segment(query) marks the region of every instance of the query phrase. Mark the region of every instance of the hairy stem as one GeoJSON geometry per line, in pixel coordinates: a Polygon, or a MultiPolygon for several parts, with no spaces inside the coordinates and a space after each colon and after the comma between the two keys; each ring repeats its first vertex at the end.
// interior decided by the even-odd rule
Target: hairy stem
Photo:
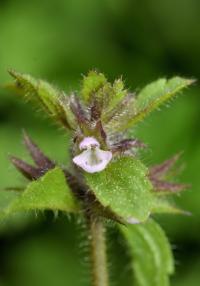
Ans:
{"type": "Polygon", "coordinates": [[[108,273],[107,268],[106,249],[105,230],[103,222],[98,218],[90,217],[89,221],[90,235],[91,260],[92,274],[92,286],[108,286],[108,273]]]}

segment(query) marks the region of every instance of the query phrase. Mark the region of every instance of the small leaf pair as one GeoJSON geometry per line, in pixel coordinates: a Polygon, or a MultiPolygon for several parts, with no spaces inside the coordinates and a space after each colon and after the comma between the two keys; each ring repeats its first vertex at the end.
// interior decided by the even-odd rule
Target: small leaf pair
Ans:
{"type": "MultiPolygon", "coordinates": [[[[80,95],[79,99],[85,103],[87,109],[91,111],[91,118],[86,118],[89,120],[91,119],[100,120],[104,126],[105,130],[115,132],[120,132],[132,127],[143,119],[152,111],[175,96],[179,92],[194,82],[194,80],[175,77],[169,80],[164,79],[160,79],[148,85],[140,91],[137,96],[127,91],[124,87],[123,81],[120,79],[117,80],[111,85],[103,74],[95,71],[91,71],[83,79],[80,95]]],[[[77,128],[77,116],[84,113],[84,112],[79,103],[78,110],[77,107],[78,99],[74,96],[69,97],[62,91],[60,91],[45,81],[35,79],[29,75],[19,73],[13,70],[9,70],[10,74],[15,78],[15,88],[29,99],[35,99],[39,104],[43,106],[47,113],[52,116],[65,127],[74,130],[77,128]]]]}

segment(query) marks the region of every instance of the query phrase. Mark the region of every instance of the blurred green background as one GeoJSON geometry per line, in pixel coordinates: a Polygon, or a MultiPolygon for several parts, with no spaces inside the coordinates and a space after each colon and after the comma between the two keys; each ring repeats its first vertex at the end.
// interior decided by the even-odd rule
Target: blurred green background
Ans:
{"type": "MultiPolygon", "coordinates": [[[[7,68],[14,68],[19,71],[29,73],[36,77],[44,78],[70,92],[78,89],[82,75],[94,67],[105,73],[110,80],[122,75],[130,90],[137,90],[147,83],[161,77],[177,75],[200,79],[200,1],[196,0],[83,0],[36,0],[32,1],[18,0],[0,0],[0,84],[7,83],[10,79],[7,73],[7,68]]],[[[192,188],[177,198],[179,205],[193,214],[189,217],[177,216],[162,216],[160,220],[168,235],[173,247],[176,260],[176,273],[172,279],[172,286],[200,285],[200,175],[200,125],[200,88],[198,83],[186,91],[182,96],[152,115],[143,123],[137,127],[137,135],[151,147],[143,159],[148,164],[159,162],[180,151],[184,151],[182,162],[186,164],[181,180],[192,184],[192,188]]],[[[44,285],[53,286],[71,285],[76,286],[89,285],[87,255],[82,242],[84,232],[73,219],[69,221],[61,216],[56,221],[52,215],[48,213],[37,220],[33,219],[29,222],[19,219],[9,225],[0,225],[0,286],[40,286],[44,285]]],[[[65,164],[67,163],[67,153],[66,149],[67,135],[57,128],[38,111],[11,94],[0,89],[0,189],[9,186],[23,186],[24,180],[14,169],[8,161],[9,153],[27,158],[21,138],[23,127],[36,140],[47,154],[65,164]]],[[[130,268],[122,258],[124,251],[120,238],[116,241],[116,234],[110,229],[110,257],[113,285],[129,285],[130,268]]]]}

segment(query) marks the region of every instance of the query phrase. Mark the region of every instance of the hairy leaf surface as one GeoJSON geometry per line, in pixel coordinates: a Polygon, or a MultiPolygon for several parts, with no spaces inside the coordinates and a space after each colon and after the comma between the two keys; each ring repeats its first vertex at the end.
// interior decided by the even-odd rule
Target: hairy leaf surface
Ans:
{"type": "Polygon", "coordinates": [[[0,199],[1,208],[0,211],[0,218],[3,218],[12,214],[19,211],[40,210],[38,211],[48,210],[70,212],[76,212],[78,209],[78,205],[69,188],[66,183],[65,177],[63,172],[60,168],[56,167],[55,169],[49,171],[42,177],[36,181],[31,182],[27,187],[24,192],[17,194],[15,192],[11,192],[6,195],[5,192],[0,199]]]}
{"type": "Polygon", "coordinates": [[[147,115],[172,98],[183,89],[185,88],[194,82],[194,80],[187,79],[179,77],[175,77],[168,80],[166,79],[160,79],[145,86],[138,95],[132,105],[127,107],[127,112],[124,112],[123,116],[119,119],[121,119],[119,123],[115,128],[119,131],[129,128],[145,118],[147,115]]]}
{"type": "Polygon", "coordinates": [[[189,212],[183,210],[177,207],[171,199],[164,197],[157,197],[154,202],[154,205],[152,209],[151,213],[156,214],[166,213],[173,214],[189,214],[189,212]]]}
{"type": "Polygon", "coordinates": [[[87,76],[84,77],[82,83],[81,95],[82,97],[86,102],[90,100],[92,95],[93,95],[99,91],[105,84],[106,86],[107,81],[106,77],[101,73],[99,73],[95,71],[90,71],[87,76]]]}
{"type": "Polygon", "coordinates": [[[69,107],[69,102],[68,104],[69,99],[64,93],[60,91],[46,81],[36,79],[29,75],[16,72],[12,70],[10,72],[11,76],[13,76],[16,81],[15,85],[18,90],[29,99],[36,100],[45,110],[49,115],[53,117],[64,126],[70,129],[74,129],[75,123],[74,116],[69,107]],[[64,98],[66,100],[63,100],[63,96],[64,98]]]}
{"type": "Polygon", "coordinates": [[[170,245],[166,236],[164,232],[161,228],[156,222],[150,219],[146,223],[142,224],[123,226],[120,227],[127,241],[130,251],[132,258],[132,266],[134,271],[134,275],[136,282],[138,286],[169,286],[169,275],[174,272],[174,267],[173,256],[171,250],[170,245]]]}
{"type": "Polygon", "coordinates": [[[144,221],[148,218],[151,209],[153,205],[154,198],[152,192],[152,186],[150,182],[147,177],[147,169],[140,161],[135,158],[131,157],[123,157],[109,164],[105,170],[101,172],[92,174],[86,173],[85,174],[86,181],[91,190],[95,195],[96,197],[104,207],[109,207],[115,214],[123,219],[128,222],[133,223],[137,221],[144,221]]]}

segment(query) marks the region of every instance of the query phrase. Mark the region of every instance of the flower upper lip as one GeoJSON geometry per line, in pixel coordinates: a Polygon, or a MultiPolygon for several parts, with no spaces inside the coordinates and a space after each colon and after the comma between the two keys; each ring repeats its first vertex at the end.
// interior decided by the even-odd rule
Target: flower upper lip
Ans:
{"type": "Polygon", "coordinates": [[[91,148],[100,147],[100,145],[98,141],[93,137],[86,137],[80,142],[79,147],[79,149],[82,150],[91,148]]]}

